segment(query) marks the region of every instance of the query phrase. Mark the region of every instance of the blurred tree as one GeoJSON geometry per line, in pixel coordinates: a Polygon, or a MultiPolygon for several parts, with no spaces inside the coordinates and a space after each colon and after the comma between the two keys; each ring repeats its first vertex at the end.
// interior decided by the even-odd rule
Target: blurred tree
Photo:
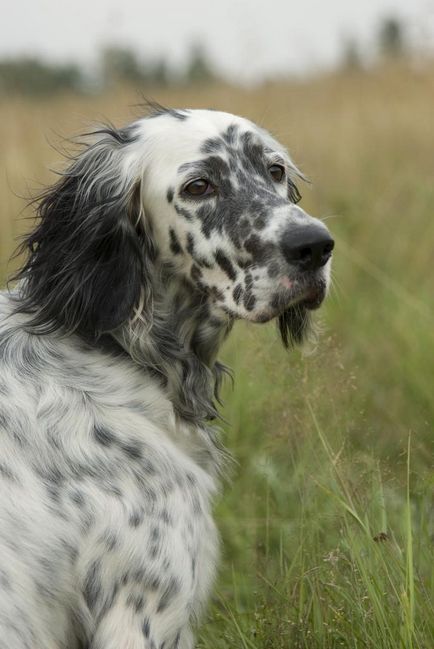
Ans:
{"type": "Polygon", "coordinates": [[[379,29],[378,38],[379,49],[383,56],[390,57],[398,57],[404,55],[406,51],[406,42],[403,25],[401,21],[394,17],[386,17],[382,22],[379,29]]]}
{"type": "Polygon", "coordinates": [[[173,77],[172,72],[169,67],[168,62],[161,58],[155,61],[150,67],[149,76],[149,80],[154,84],[160,86],[166,86],[172,81],[173,77]]]}
{"type": "Polygon", "coordinates": [[[167,61],[163,58],[158,58],[146,63],[139,60],[138,56],[133,50],[116,46],[108,46],[102,50],[100,56],[102,83],[103,87],[121,81],[133,84],[149,84],[161,86],[165,86],[172,82],[174,78],[173,73],[167,61]]]}
{"type": "Polygon", "coordinates": [[[135,52],[130,49],[117,46],[107,46],[100,53],[101,69],[104,85],[121,81],[133,83],[142,82],[146,76],[145,68],[139,61],[135,52]]]}
{"type": "Polygon", "coordinates": [[[343,49],[343,65],[344,69],[354,70],[362,68],[362,59],[357,41],[354,37],[349,37],[344,40],[343,49]]]}
{"type": "Polygon", "coordinates": [[[206,83],[215,80],[216,76],[209,61],[203,46],[199,44],[195,44],[191,49],[188,63],[187,64],[185,74],[185,79],[187,82],[200,83],[206,83]]]}
{"type": "Polygon", "coordinates": [[[23,57],[19,58],[0,61],[0,94],[18,93],[30,95],[41,95],[64,91],[80,91],[84,88],[82,72],[76,64],[48,64],[36,58],[23,57]]]}

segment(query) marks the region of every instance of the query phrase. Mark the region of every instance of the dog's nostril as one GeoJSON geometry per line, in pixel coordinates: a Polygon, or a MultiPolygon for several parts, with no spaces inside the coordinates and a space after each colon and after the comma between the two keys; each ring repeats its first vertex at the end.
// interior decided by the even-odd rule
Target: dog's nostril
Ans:
{"type": "Polygon", "coordinates": [[[304,260],[309,259],[312,254],[312,248],[305,246],[300,249],[298,255],[299,253],[299,259],[304,260]]]}

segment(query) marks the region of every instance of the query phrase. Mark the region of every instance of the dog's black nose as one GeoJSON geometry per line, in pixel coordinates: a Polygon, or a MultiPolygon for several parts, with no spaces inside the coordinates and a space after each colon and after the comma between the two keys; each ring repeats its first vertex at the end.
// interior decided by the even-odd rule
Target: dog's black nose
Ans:
{"type": "Polygon", "coordinates": [[[290,227],[283,235],[281,242],[281,250],[287,262],[304,270],[316,270],[326,264],[331,256],[334,246],[334,241],[325,226],[313,224],[290,227]]]}

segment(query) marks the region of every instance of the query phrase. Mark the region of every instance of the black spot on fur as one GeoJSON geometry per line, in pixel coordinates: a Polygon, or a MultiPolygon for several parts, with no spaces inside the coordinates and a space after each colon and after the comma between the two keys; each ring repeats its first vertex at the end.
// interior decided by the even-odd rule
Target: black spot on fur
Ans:
{"type": "Polygon", "coordinates": [[[173,188],[169,188],[167,191],[167,200],[170,204],[172,202],[174,194],[174,192],[173,188]]]}
{"type": "Polygon", "coordinates": [[[223,138],[225,142],[229,145],[233,145],[235,142],[236,135],[238,130],[238,126],[235,124],[231,124],[227,129],[222,135],[223,138]]]}
{"type": "Polygon", "coordinates": [[[249,222],[246,218],[242,218],[239,224],[239,228],[240,236],[243,238],[247,237],[251,231],[251,226],[249,222]]]}
{"type": "Polygon", "coordinates": [[[224,147],[224,143],[221,138],[211,138],[202,143],[200,151],[205,154],[218,153],[224,147]]]}
{"type": "Polygon", "coordinates": [[[254,222],[254,227],[258,230],[260,230],[264,228],[266,224],[266,222],[264,218],[262,217],[257,217],[254,222]]]}
{"type": "Polygon", "coordinates": [[[256,264],[260,264],[261,265],[267,263],[270,259],[275,253],[275,246],[270,242],[266,242],[262,241],[258,235],[252,234],[244,243],[245,250],[251,254],[256,264]]]}
{"type": "Polygon", "coordinates": [[[6,464],[2,463],[0,463],[0,477],[2,477],[12,482],[16,482],[17,480],[16,476],[13,472],[6,464]]]}
{"type": "Polygon", "coordinates": [[[195,281],[196,281],[200,280],[202,276],[202,272],[199,267],[194,264],[193,264],[191,268],[190,274],[192,279],[195,281]]]}
{"type": "Polygon", "coordinates": [[[149,554],[152,560],[153,559],[154,559],[159,555],[160,549],[158,545],[151,545],[149,550],[149,554]]]}
{"type": "Polygon", "coordinates": [[[111,530],[106,530],[103,535],[102,540],[105,546],[107,551],[112,551],[116,548],[118,547],[119,541],[118,537],[117,537],[116,533],[111,530]]]}
{"type": "Polygon", "coordinates": [[[162,595],[159,601],[157,608],[157,613],[163,612],[170,604],[173,600],[175,596],[179,593],[180,589],[179,581],[174,578],[171,578],[162,595]]]}
{"type": "Polygon", "coordinates": [[[192,221],[194,217],[194,213],[191,212],[185,208],[175,203],[175,209],[177,213],[178,214],[183,217],[188,221],[192,221]]]}
{"type": "Polygon", "coordinates": [[[225,297],[223,292],[217,287],[212,285],[209,289],[209,293],[211,297],[218,301],[224,301],[225,297]]]}
{"type": "Polygon", "coordinates": [[[145,598],[141,595],[135,595],[131,593],[127,596],[127,598],[126,603],[129,608],[131,608],[137,613],[141,612],[143,610],[145,603],[145,598]]]}
{"type": "Polygon", "coordinates": [[[178,238],[175,231],[174,232],[173,228],[169,228],[170,245],[170,249],[173,254],[177,255],[182,253],[182,248],[178,238]]]}
{"type": "Polygon", "coordinates": [[[232,281],[236,281],[237,274],[234,267],[231,262],[221,249],[218,249],[215,254],[215,259],[217,263],[220,267],[232,281]]]}
{"type": "Polygon", "coordinates": [[[173,523],[172,517],[170,515],[167,511],[166,509],[163,509],[160,514],[160,518],[164,524],[165,523],[167,525],[172,525],[173,523]]]}
{"type": "Polygon", "coordinates": [[[77,489],[73,489],[69,494],[71,501],[77,505],[81,508],[82,508],[85,502],[84,496],[82,492],[81,491],[77,489]]]}
{"type": "Polygon", "coordinates": [[[194,237],[192,233],[188,231],[187,236],[187,242],[186,249],[188,253],[193,257],[195,252],[194,247],[194,237]]]}
{"type": "Polygon", "coordinates": [[[141,510],[135,510],[130,514],[128,522],[131,527],[136,528],[140,526],[143,523],[144,519],[144,512],[141,510]]]}
{"type": "MultiPolygon", "coordinates": [[[[157,471],[151,460],[144,458],[143,457],[140,465],[140,469],[147,475],[154,475],[158,472],[157,471]]],[[[155,497],[155,495],[152,491],[148,489],[148,493],[149,497],[155,497]]]]}
{"type": "Polygon", "coordinates": [[[94,426],[93,431],[93,435],[96,441],[103,446],[109,447],[116,442],[116,437],[111,431],[104,427],[98,426],[94,426]]]}
{"type": "Polygon", "coordinates": [[[146,617],[143,622],[142,627],[142,632],[145,638],[149,638],[150,634],[150,622],[149,618],[146,617]]]}
{"type": "Polygon", "coordinates": [[[239,284],[237,285],[236,285],[233,291],[233,298],[236,304],[239,304],[243,291],[243,289],[241,285],[239,284]]]}
{"type": "Polygon", "coordinates": [[[90,610],[94,608],[100,598],[101,594],[100,565],[99,561],[97,560],[92,562],[86,575],[83,587],[83,596],[90,610]]]}
{"type": "Polygon", "coordinates": [[[5,570],[1,569],[0,570],[0,588],[4,591],[10,591],[12,588],[10,579],[8,575],[5,570]]]}
{"type": "Polygon", "coordinates": [[[256,302],[256,299],[252,292],[246,290],[243,296],[243,302],[244,306],[247,311],[252,311],[255,306],[256,302]]]}
{"type": "Polygon", "coordinates": [[[142,446],[139,442],[133,441],[127,442],[121,442],[119,445],[122,450],[127,457],[132,460],[138,460],[142,459],[142,446]]]}
{"type": "Polygon", "coordinates": [[[241,258],[237,259],[237,264],[241,269],[245,269],[249,268],[252,264],[253,262],[252,258],[244,259],[241,258]]]}

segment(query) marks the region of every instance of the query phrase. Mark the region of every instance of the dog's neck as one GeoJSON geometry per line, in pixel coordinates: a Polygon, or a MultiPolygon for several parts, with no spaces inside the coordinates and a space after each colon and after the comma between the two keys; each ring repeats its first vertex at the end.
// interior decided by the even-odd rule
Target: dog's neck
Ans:
{"type": "Polygon", "coordinates": [[[218,416],[215,400],[219,401],[219,391],[223,376],[227,371],[224,365],[217,361],[217,355],[220,347],[232,327],[233,321],[223,313],[212,313],[206,296],[184,280],[172,275],[163,268],[159,275],[159,285],[153,287],[153,294],[149,304],[128,323],[115,332],[115,337],[137,363],[159,379],[166,390],[177,414],[185,420],[201,424],[218,416]]]}

